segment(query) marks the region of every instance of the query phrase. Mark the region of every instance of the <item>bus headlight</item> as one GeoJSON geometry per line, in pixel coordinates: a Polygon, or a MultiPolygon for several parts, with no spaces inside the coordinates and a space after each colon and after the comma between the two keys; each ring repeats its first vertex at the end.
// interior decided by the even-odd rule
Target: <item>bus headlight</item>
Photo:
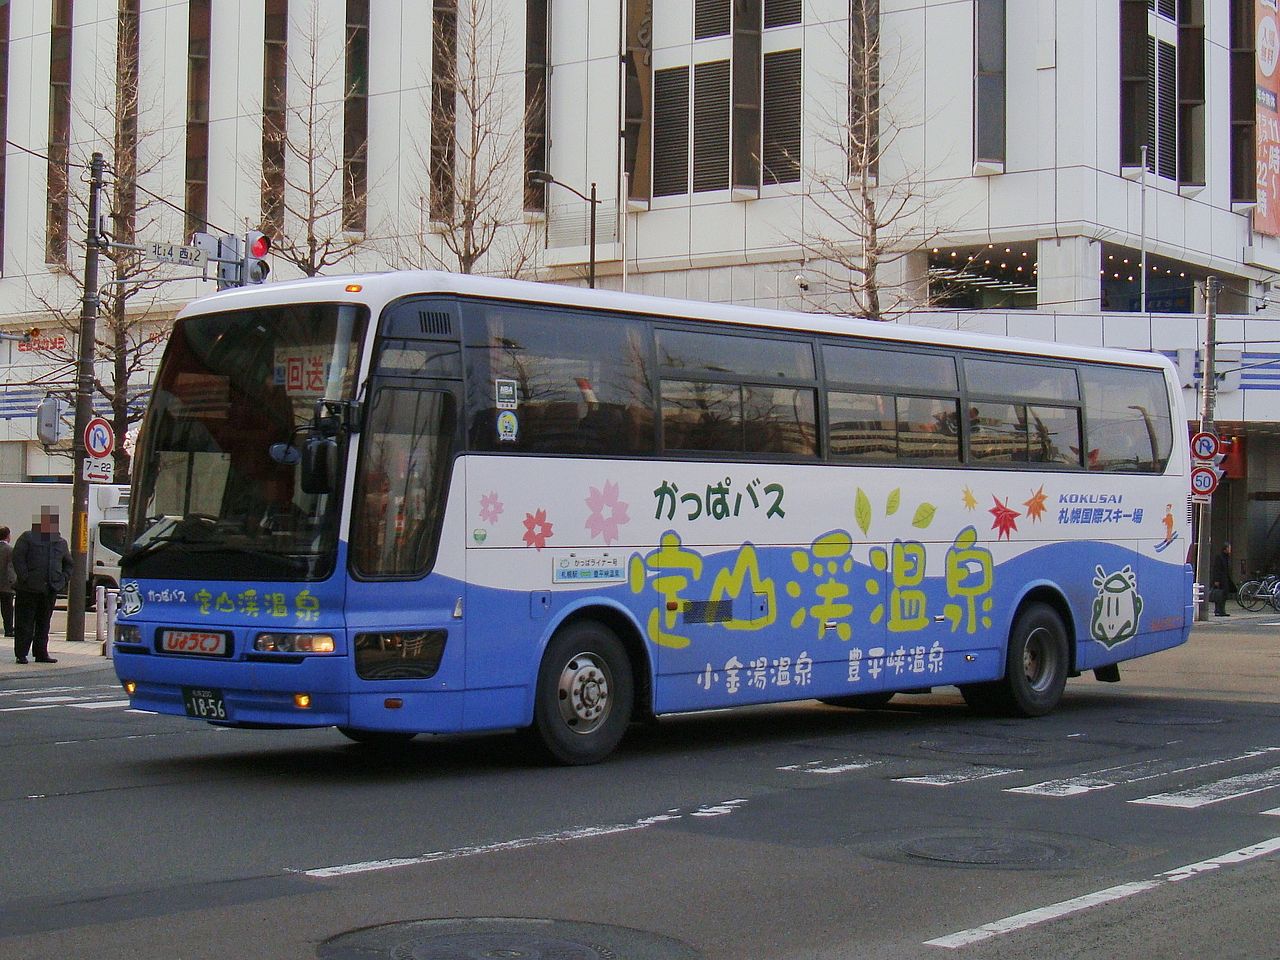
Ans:
{"type": "Polygon", "coordinates": [[[255,650],[263,652],[296,653],[331,653],[335,651],[336,645],[334,637],[327,634],[259,633],[254,642],[255,650]]]}
{"type": "Polygon", "coordinates": [[[115,642],[118,644],[140,644],[142,640],[141,628],[137,625],[116,623],[115,628],[115,642]]]}

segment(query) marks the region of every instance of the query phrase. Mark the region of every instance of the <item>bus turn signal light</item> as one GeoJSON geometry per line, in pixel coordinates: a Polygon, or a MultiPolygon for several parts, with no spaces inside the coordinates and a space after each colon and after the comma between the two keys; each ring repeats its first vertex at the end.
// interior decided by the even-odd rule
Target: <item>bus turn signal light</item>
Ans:
{"type": "Polygon", "coordinates": [[[294,704],[296,708],[305,710],[311,708],[312,699],[310,694],[304,693],[295,693],[294,698],[294,704]]]}

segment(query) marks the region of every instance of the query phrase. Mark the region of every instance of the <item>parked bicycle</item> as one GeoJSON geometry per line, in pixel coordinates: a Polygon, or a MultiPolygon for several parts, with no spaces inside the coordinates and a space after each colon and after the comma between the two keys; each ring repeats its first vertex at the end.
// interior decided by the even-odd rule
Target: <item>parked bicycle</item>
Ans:
{"type": "Polygon", "coordinates": [[[1255,612],[1259,611],[1269,604],[1280,612],[1280,574],[1272,574],[1264,577],[1248,580],[1239,586],[1236,597],[1238,604],[1246,611],[1255,612]]]}

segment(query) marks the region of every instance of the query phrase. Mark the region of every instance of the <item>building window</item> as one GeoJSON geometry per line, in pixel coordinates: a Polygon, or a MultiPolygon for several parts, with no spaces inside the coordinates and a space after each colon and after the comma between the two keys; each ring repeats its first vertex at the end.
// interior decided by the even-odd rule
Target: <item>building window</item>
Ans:
{"type": "Polygon", "coordinates": [[[624,168],[628,176],[629,198],[648,198],[651,190],[651,160],[653,129],[652,96],[653,90],[652,65],[652,0],[626,0],[625,114],[624,135],[624,168]]]}
{"type": "Polygon", "coordinates": [[[1174,180],[1178,178],[1178,29],[1172,19],[1174,12],[1174,0],[1159,0],[1158,9],[1155,0],[1121,0],[1121,165],[1131,167],[1141,165],[1142,146],[1147,146],[1147,170],[1159,176],[1174,180]],[[1154,9],[1158,16],[1147,15],[1154,9]]]}
{"type": "MultiPolygon", "coordinates": [[[[526,8],[525,111],[525,172],[547,169],[548,103],[547,99],[549,34],[549,0],[528,0],[526,8]]],[[[534,211],[546,211],[546,184],[531,183],[526,175],[524,182],[524,209],[534,211]]]]}
{"type": "Polygon", "coordinates": [[[187,106],[185,199],[186,217],[186,236],[207,230],[210,70],[211,0],[190,0],[189,7],[188,89],[187,106]]]}
{"type": "Polygon", "coordinates": [[[730,111],[729,107],[730,61],[723,60],[696,64],[694,68],[692,152],[692,180],[694,193],[727,189],[729,185],[729,153],[730,111]]]}
{"type": "Polygon", "coordinates": [[[689,106],[689,67],[682,66],[654,71],[653,192],[654,197],[681,194],[688,192],[689,106]]]}
{"type": "Polygon", "coordinates": [[[343,189],[343,230],[364,233],[367,219],[367,173],[369,62],[369,0],[346,0],[346,56],[344,114],[343,189]]]}
{"type": "Polygon", "coordinates": [[[875,178],[878,173],[879,143],[879,62],[880,58],[879,35],[879,0],[850,0],[849,89],[849,134],[848,153],[851,176],[875,178]]]}
{"type": "Polygon", "coordinates": [[[764,57],[763,78],[763,179],[766,184],[798,182],[800,177],[802,114],[802,52],[798,49],[767,53],[764,57]]]}
{"type": "Polygon", "coordinates": [[[1256,127],[1255,0],[1231,0],[1230,17],[1230,144],[1231,198],[1233,202],[1255,202],[1257,197],[1256,154],[1256,127]]]}
{"type": "Polygon", "coordinates": [[[135,239],[137,199],[137,166],[140,50],[140,0],[118,0],[117,7],[118,22],[116,43],[117,90],[113,158],[115,181],[112,199],[113,231],[116,239],[131,244],[135,239]]]}
{"type": "Polygon", "coordinates": [[[764,25],[765,29],[786,26],[801,24],[802,8],[801,0],[764,0],[764,25]]]}
{"type": "Polygon", "coordinates": [[[704,39],[729,35],[731,20],[731,0],[695,0],[694,9],[694,39],[704,39]]]}
{"type": "Polygon", "coordinates": [[[1178,11],[1177,80],[1178,112],[1178,179],[1180,183],[1204,185],[1205,177],[1205,49],[1204,0],[1183,0],[1178,11]]]}
{"type": "Polygon", "coordinates": [[[4,245],[4,221],[6,178],[7,132],[8,70],[10,25],[10,7],[7,3],[0,6],[0,275],[3,275],[4,265],[3,257],[4,245]]]}
{"type": "Polygon", "coordinates": [[[71,72],[73,0],[52,0],[51,15],[50,87],[48,137],[46,263],[66,263],[69,226],[69,150],[71,107],[71,72]]]}
{"type": "Polygon", "coordinates": [[[1005,159],[1006,138],[1006,0],[976,0],[974,15],[974,115],[974,162],[1002,163],[1005,159]]]}
{"type": "Polygon", "coordinates": [[[761,78],[762,20],[760,0],[735,0],[734,7],[732,52],[732,147],[733,187],[758,194],[761,179],[761,78]]]}
{"type": "Polygon", "coordinates": [[[264,11],[263,121],[262,142],[261,229],[276,242],[284,237],[285,165],[287,130],[287,62],[288,0],[265,0],[264,11]]]}
{"type": "Polygon", "coordinates": [[[434,0],[433,15],[433,39],[429,176],[430,183],[429,214],[434,221],[446,221],[452,217],[455,202],[457,51],[458,28],[456,0],[434,0]]]}

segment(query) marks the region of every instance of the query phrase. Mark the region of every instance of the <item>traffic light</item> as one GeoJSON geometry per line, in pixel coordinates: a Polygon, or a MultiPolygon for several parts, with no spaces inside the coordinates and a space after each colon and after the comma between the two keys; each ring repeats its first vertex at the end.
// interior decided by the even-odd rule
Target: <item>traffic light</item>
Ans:
{"type": "Polygon", "coordinates": [[[268,278],[270,266],[265,259],[271,250],[271,239],[261,231],[251,230],[246,233],[241,278],[244,284],[261,284],[268,278]]]}

